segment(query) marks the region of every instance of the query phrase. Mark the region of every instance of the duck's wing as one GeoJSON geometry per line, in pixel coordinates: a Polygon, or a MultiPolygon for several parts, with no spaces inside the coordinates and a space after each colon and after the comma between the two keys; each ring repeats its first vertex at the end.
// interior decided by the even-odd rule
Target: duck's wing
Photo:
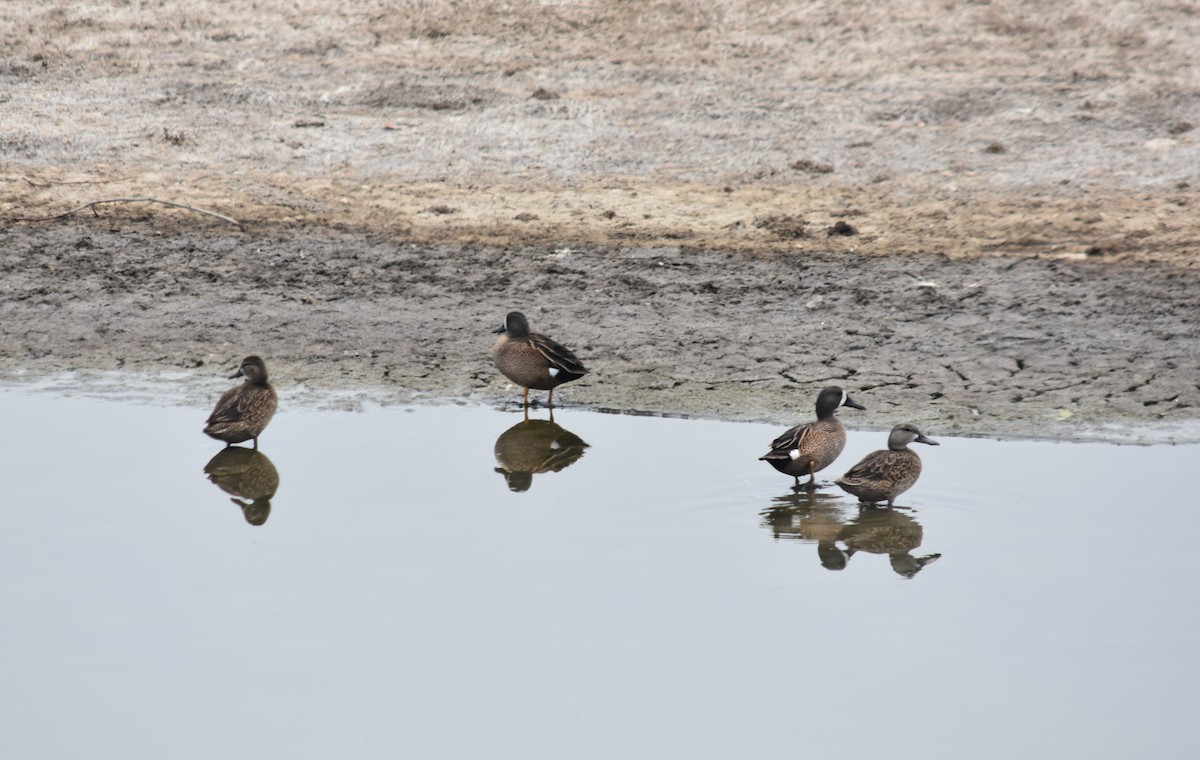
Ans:
{"type": "Polygon", "coordinates": [[[759,459],[765,460],[778,459],[791,459],[790,451],[800,449],[805,439],[810,433],[814,424],[810,422],[794,426],[775,439],[772,443],[770,452],[759,459]]]}
{"type": "Polygon", "coordinates": [[[242,392],[243,385],[227,390],[219,399],[213,411],[207,420],[206,424],[238,422],[245,417],[250,407],[251,399],[250,395],[242,392]]]}
{"type": "Polygon", "coordinates": [[[839,480],[848,481],[873,481],[890,480],[895,463],[888,450],[879,450],[868,455],[848,470],[839,480]]]}
{"type": "Polygon", "coordinates": [[[539,352],[553,368],[557,369],[560,373],[577,377],[586,374],[588,371],[571,351],[547,336],[535,333],[528,335],[529,344],[539,352]]]}

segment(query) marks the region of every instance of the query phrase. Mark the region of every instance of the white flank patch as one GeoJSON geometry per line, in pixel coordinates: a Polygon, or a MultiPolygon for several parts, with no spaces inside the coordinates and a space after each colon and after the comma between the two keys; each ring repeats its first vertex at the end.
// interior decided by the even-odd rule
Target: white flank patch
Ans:
{"type": "Polygon", "coordinates": [[[789,457],[793,460],[797,460],[800,456],[800,450],[797,448],[789,451],[789,457]]]}
{"type": "Polygon", "coordinates": [[[557,377],[560,371],[559,369],[554,367],[549,367],[548,371],[551,377],[557,377]]]}

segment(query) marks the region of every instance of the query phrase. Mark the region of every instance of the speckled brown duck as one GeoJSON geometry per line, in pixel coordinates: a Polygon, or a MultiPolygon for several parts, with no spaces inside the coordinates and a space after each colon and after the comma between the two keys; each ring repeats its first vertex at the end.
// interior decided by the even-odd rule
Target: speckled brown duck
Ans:
{"type": "Polygon", "coordinates": [[[239,368],[230,378],[245,377],[245,382],[226,391],[220,398],[206,422],[205,433],[214,439],[225,441],[228,445],[253,440],[253,448],[257,450],[257,439],[271,420],[277,408],[277,393],[268,380],[268,374],[263,360],[257,356],[249,356],[243,359],[239,368]]]}
{"type": "Polygon", "coordinates": [[[916,426],[910,423],[894,426],[888,437],[888,449],[872,452],[855,465],[835,482],[844,490],[859,498],[861,502],[872,504],[885,500],[889,508],[893,506],[896,497],[913,486],[921,473],[922,464],[918,454],[907,447],[912,441],[939,446],[937,441],[924,436],[916,426]]]}
{"type": "Polygon", "coordinates": [[[795,486],[799,488],[801,476],[809,476],[808,488],[815,488],[815,473],[829,466],[840,454],[845,446],[846,434],[845,428],[835,415],[836,410],[841,406],[862,410],[866,408],[856,402],[840,387],[832,386],[823,389],[817,397],[816,406],[817,420],[795,426],[774,440],[768,453],[759,458],[768,462],[777,470],[795,478],[795,486]]]}
{"type": "Polygon", "coordinates": [[[552,406],[553,392],[558,385],[579,379],[588,371],[571,351],[547,336],[530,331],[528,321],[522,313],[514,311],[508,314],[503,325],[492,332],[500,334],[493,348],[493,357],[497,369],[510,380],[524,388],[523,404],[527,407],[529,403],[529,389],[548,390],[547,406],[552,406]]]}

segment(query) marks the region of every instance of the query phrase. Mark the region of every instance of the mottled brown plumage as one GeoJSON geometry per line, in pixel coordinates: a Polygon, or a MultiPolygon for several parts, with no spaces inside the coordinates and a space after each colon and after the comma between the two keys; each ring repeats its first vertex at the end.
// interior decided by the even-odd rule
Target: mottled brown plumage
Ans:
{"type": "Polygon", "coordinates": [[[834,414],[839,406],[846,406],[861,410],[865,408],[851,399],[841,387],[831,386],[823,389],[818,396],[816,403],[817,420],[798,425],[788,430],[772,442],[770,451],[759,459],[767,461],[780,472],[795,477],[795,487],[800,487],[800,478],[805,475],[809,476],[808,488],[815,488],[815,473],[832,464],[844,448],[846,440],[846,430],[834,414]]]}
{"type": "Polygon", "coordinates": [[[552,406],[553,392],[558,385],[578,379],[589,372],[570,350],[544,335],[530,331],[528,323],[523,314],[514,311],[508,314],[504,324],[492,332],[500,333],[493,349],[493,358],[497,369],[509,379],[524,389],[523,404],[529,406],[529,389],[548,390],[547,406],[552,406]]]}
{"type": "Polygon", "coordinates": [[[936,441],[923,435],[915,425],[906,423],[895,426],[888,437],[888,449],[872,452],[855,465],[836,482],[842,489],[858,497],[862,502],[873,504],[880,501],[886,501],[889,508],[893,506],[896,497],[914,485],[922,470],[921,460],[915,452],[907,447],[913,441],[933,445],[940,445],[936,441]]]}
{"type": "Polygon", "coordinates": [[[230,378],[245,377],[245,383],[228,390],[220,398],[206,422],[205,433],[215,439],[224,441],[229,445],[253,439],[253,447],[257,450],[257,439],[273,417],[277,407],[277,394],[269,382],[265,363],[257,356],[249,356],[243,360],[238,370],[230,378]]]}

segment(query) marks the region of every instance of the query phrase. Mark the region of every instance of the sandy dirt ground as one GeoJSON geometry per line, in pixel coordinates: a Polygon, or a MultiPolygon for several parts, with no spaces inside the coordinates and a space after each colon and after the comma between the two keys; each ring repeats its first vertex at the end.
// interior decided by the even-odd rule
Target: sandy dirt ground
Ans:
{"type": "Polygon", "coordinates": [[[205,392],[247,352],[265,355],[280,387],[343,391],[388,400],[467,398],[492,403],[520,395],[490,365],[491,330],[511,308],[574,349],[593,373],[555,395],[565,405],[793,423],[810,416],[817,389],[839,383],[869,408],[846,421],[863,429],[916,420],[932,433],[1081,438],[1154,422],[1180,440],[1200,440],[1200,58],[1200,8],[1189,2],[719,2],[391,2],[320,0],[237,2],[17,2],[0,4],[0,379],[22,382],[71,370],[81,381],[107,369],[156,373],[205,392]],[[57,216],[97,201],[150,198],[209,211],[227,219],[153,202],[112,202],[57,216]]]}

